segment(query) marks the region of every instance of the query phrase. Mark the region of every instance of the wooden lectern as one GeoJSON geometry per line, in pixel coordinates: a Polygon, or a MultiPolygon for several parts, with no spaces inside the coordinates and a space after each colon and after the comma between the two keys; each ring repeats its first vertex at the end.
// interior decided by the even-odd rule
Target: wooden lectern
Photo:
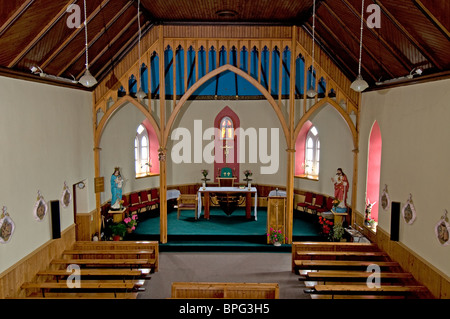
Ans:
{"type": "MultiPolygon", "coordinates": [[[[270,233],[270,228],[277,230],[281,230],[284,236],[286,235],[285,227],[286,223],[286,197],[282,196],[269,196],[267,206],[267,233],[270,233]]],[[[269,238],[267,238],[267,243],[270,243],[269,238]]],[[[285,243],[285,239],[283,239],[283,243],[285,243]]]]}

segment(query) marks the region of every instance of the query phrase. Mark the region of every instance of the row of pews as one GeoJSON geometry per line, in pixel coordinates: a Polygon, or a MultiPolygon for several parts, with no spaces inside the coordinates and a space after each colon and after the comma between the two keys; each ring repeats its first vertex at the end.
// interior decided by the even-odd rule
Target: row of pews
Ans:
{"type": "Polygon", "coordinates": [[[375,244],[369,243],[339,242],[293,242],[292,247],[292,271],[299,275],[299,280],[304,283],[304,291],[310,294],[312,299],[387,299],[432,298],[427,288],[416,281],[410,273],[404,272],[398,263],[391,260],[387,254],[379,249],[375,244]]]}
{"type": "Polygon", "coordinates": [[[104,241],[100,242],[76,242],[73,248],[69,250],[65,250],[60,258],[52,260],[48,268],[39,271],[33,281],[23,283],[21,287],[25,292],[25,298],[40,299],[46,298],[55,299],[109,299],[113,298],[128,299],[136,299],[139,291],[144,290],[143,286],[146,280],[150,279],[150,274],[158,270],[158,242],[113,242],[104,241]]]}

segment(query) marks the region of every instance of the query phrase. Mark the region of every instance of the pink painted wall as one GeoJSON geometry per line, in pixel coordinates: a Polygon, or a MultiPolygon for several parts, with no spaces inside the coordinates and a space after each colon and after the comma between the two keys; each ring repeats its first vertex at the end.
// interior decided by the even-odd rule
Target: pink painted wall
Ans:
{"type": "Polygon", "coordinates": [[[382,147],[382,141],[380,129],[378,123],[375,121],[374,125],[373,125],[369,140],[368,172],[367,179],[367,187],[366,204],[369,199],[371,203],[375,201],[378,202],[372,207],[371,216],[375,221],[378,221],[379,196],[380,182],[381,157],[382,147]]]}
{"type": "Polygon", "coordinates": [[[149,139],[150,146],[149,151],[149,157],[151,161],[152,166],[151,169],[151,173],[154,174],[159,174],[160,170],[158,156],[159,143],[158,140],[156,133],[153,127],[148,119],[145,119],[142,123],[147,130],[149,139]]]}
{"type": "Polygon", "coordinates": [[[295,175],[300,175],[305,173],[305,168],[301,165],[304,163],[305,159],[305,152],[306,136],[310,129],[313,125],[311,121],[307,121],[303,126],[300,131],[298,136],[297,136],[295,148],[296,149],[295,158],[295,175]]]}

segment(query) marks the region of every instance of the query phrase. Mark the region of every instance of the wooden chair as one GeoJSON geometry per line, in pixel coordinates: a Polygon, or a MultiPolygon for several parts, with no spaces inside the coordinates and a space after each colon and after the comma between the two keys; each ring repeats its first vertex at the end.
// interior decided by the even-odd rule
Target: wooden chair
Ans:
{"type": "Polygon", "coordinates": [[[177,219],[179,219],[181,210],[193,210],[194,212],[195,219],[197,219],[198,198],[196,194],[181,194],[177,199],[177,219]]]}
{"type": "Polygon", "coordinates": [[[148,193],[146,190],[143,190],[139,192],[140,201],[143,206],[144,209],[144,206],[147,211],[152,205],[151,201],[149,200],[148,193]]]}
{"type": "Polygon", "coordinates": [[[129,212],[131,213],[135,212],[140,213],[142,208],[143,208],[146,206],[140,202],[139,195],[138,193],[131,193],[130,196],[130,201],[129,212]]]}
{"type": "Polygon", "coordinates": [[[305,195],[305,197],[304,202],[296,204],[299,209],[300,207],[303,212],[307,212],[307,210],[308,206],[312,205],[313,201],[313,194],[311,192],[307,192],[305,195]]]}
{"type": "Polygon", "coordinates": [[[150,192],[151,196],[151,202],[158,207],[159,207],[160,201],[157,189],[156,188],[152,188],[150,192]]]}
{"type": "Polygon", "coordinates": [[[320,194],[317,194],[315,200],[314,204],[308,205],[307,208],[308,209],[314,214],[317,214],[318,210],[318,209],[322,209],[325,202],[324,200],[324,196],[320,194]]]}
{"type": "Polygon", "coordinates": [[[233,187],[234,185],[234,181],[236,178],[233,173],[231,168],[227,167],[223,167],[219,172],[217,179],[219,187],[233,187]]]}

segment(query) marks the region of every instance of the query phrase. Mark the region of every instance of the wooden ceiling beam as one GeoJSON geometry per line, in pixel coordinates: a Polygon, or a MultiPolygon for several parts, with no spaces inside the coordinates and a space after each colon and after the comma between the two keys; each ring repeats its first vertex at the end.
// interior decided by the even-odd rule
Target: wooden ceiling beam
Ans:
{"type": "MultiPolygon", "coordinates": [[[[357,56],[350,50],[348,48],[339,38],[326,24],[320,17],[316,16],[316,20],[320,21],[319,22],[333,38],[347,53],[350,56],[358,63],[359,61],[359,57],[357,56]]],[[[374,81],[378,80],[370,70],[363,64],[362,63],[362,68],[369,74],[374,81]]]]}
{"type": "MultiPolygon", "coordinates": [[[[401,64],[408,73],[412,70],[414,66],[410,63],[406,63],[407,58],[405,57],[400,57],[399,54],[396,49],[391,46],[387,40],[372,28],[368,28],[368,29],[374,36],[378,38],[385,48],[387,48],[391,53],[401,64]]],[[[349,0],[341,0],[354,15],[361,21],[362,18],[360,13],[347,1],[349,0]]],[[[366,25],[367,23],[366,19],[362,19],[366,25]]]]}
{"type": "Polygon", "coordinates": [[[427,59],[434,64],[437,68],[441,70],[443,69],[442,67],[430,53],[429,55],[429,50],[425,49],[403,26],[389,11],[381,2],[380,0],[373,0],[381,9],[383,12],[393,23],[407,38],[411,43],[413,43],[417,50],[427,59]]]}
{"type": "Polygon", "coordinates": [[[69,0],[65,6],[56,14],[54,18],[49,21],[41,30],[16,57],[9,63],[8,68],[12,68],[34,47],[37,43],[52,27],[56,23],[65,15],[67,7],[76,2],[78,0],[69,0]]]}
{"type": "MultiPolygon", "coordinates": [[[[102,51],[97,54],[92,61],[91,64],[92,65],[101,58],[116,41],[119,40],[122,35],[136,22],[138,16],[134,16],[132,20],[128,22],[126,26],[123,27],[121,31],[117,34],[115,36],[102,51]]],[[[79,73],[77,78],[81,77],[84,74],[85,70],[84,70],[80,73],[79,73]]]]}
{"type": "MultiPolygon", "coordinates": [[[[72,33],[58,48],[54,50],[50,57],[40,65],[41,69],[43,69],[48,66],[59,53],[77,36],[84,28],[80,26],[80,28],[75,29],[72,33]]],[[[111,0],[103,0],[101,4],[86,18],[88,24],[99,12],[100,12],[103,7],[107,5],[110,1],[111,0]]]]}
{"type": "MultiPolygon", "coordinates": [[[[315,37],[321,49],[329,55],[329,56],[336,65],[341,68],[345,68],[346,72],[343,70],[344,74],[345,74],[350,78],[348,79],[353,79],[357,77],[357,73],[354,69],[350,68],[346,62],[330,47],[323,45],[327,42],[316,32],[315,37]],[[336,61],[336,59],[338,60],[340,61],[336,61]]],[[[306,21],[303,25],[303,29],[304,29],[311,35],[312,26],[308,23],[306,21]],[[309,29],[305,28],[308,27],[309,29]]]]}
{"type": "Polygon", "coordinates": [[[437,19],[435,15],[433,15],[423,3],[419,0],[413,0],[413,2],[420,11],[426,16],[428,20],[430,20],[441,33],[445,36],[446,36],[447,40],[450,40],[450,31],[437,19]]]}
{"type": "MultiPolygon", "coordinates": [[[[94,75],[98,81],[100,83],[106,75],[105,73],[109,72],[116,64],[120,62],[125,55],[132,49],[137,42],[139,37],[139,30],[122,46],[122,49],[114,55],[111,59],[111,63],[105,65],[98,71],[94,75]]],[[[147,21],[141,27],[142,32],[142,36],[144,36],[153,24],[147,21]]],[[[109,46],[113,45],[121,36],[116,36],[112,41],[109,46]]],[[[123,32],[125,32],[131,27],[133,23],[129,23],[123,32]]]]}
{"type": "MultiPolygon", "coordinates": [[[[358,45],[359,46],[360,39],[354,34],[340,18],[329,6],[327,3],[323,3],[323,5],[332,16],[338,21],[341,26],[352,38],[358,45]]],[[[371,50],[370,51],[363,41],[363,48],[366,53],[375,61],[376,61],[383,70],[393,78],[395,77],[389,69],[383,64],[379,63],[379,58],[375,57],[371,50]]]]}
{"type": "MultiPolygon", "coordinates": [[[[130,0],[119,12],[115,14],[115,15],[91,40],[88,44],[88,48],[90,48],[98,39],[104,35],[107,31],[117,20],[130,6],[132,2],[130,0]]],[[[65,64],[64,68],[56,74],[60,76],[70,67],[86,52],[86,48],[83,46],[82,50],[80,50],[78,54],[75,55],[69,63],[65,64]]],[[[91,65],[95,62],[89,61],[91,65]]]]}
{"type": "Polygon", "coordinates": [[[4,22],[2,26],[0,26],[0,37],[4,34],[9,27],[23,14],[32,4],[34,1],[35,0],[27,0],[14,12],[8,20],[4,22]]]}

